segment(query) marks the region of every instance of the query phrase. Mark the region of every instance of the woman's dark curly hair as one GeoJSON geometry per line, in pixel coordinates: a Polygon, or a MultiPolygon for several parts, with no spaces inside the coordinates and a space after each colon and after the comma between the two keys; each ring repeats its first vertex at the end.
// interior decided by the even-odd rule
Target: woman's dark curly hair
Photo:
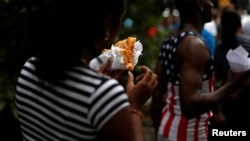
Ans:
{"type": "MultiPolygon", "coordinates": [[[[98,1],[92,0],[89,1],[85,0],[50,0],[43,5],[35,15],[31,22],[30,27],[30,36],[32,55],[37,55],[39,59],[39,63],[37,64],[37,68],[39,72],[45,79],[49,79],[53,80],[55,77],[59,77],[61,72],[65,69],[72,66],[79,65],[81,58],[81,51],[84,44],[89,44],[89,47],[92,47],[95,41],[101,36],[105,34],[103,27],[103,23],[105,18],[110,15],[114,18],[113,22],[117,22],[120,16],[124,10],[126,4],[126,0],[102,0],[98,1]]],[[[94,54],[95,52],[93,48],[89,48],[94,54]]]]}

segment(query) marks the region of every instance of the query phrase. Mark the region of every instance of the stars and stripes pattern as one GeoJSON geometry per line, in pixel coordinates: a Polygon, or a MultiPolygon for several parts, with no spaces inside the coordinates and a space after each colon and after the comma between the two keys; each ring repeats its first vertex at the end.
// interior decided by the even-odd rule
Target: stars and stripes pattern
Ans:
{"type": "MultiPolygon", "coordinates": [[[[197,141],[206,140],[207,138],[209,119],[211,118],[213,112],[208,112],[201,115],[195,118],[188,120],[185,118],[181,111],[179,92],[180,68],[175,63],[175,59],[174,59],[178,45],[185,36],[190,35],[196,36],[200,38],[204,41],[202,37],[195,33],[190,31],[186,31],[181,33],[175,37],[169,37],[162,43],[161,50],[159,54],[159,58],[163,67],[164,72],[168,81],[166,85],[167,89],[165,95],[167,105],[163,108],[161,118],[161,123],[158,129],[158,133],[164,136],[165,138],[176,141],[197,141]]],[[[205,66],[203,77],[202,92],[209,92],[213,91],[213,56],[211,56],[210,60],[205,66]]]]}

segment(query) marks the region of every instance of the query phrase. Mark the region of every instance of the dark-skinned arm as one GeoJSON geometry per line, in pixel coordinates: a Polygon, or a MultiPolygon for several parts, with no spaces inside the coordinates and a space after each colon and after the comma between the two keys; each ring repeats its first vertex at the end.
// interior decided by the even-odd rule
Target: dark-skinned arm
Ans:
{"type": "Polygon", "coordinates": [[[243,84],[247,80],[246,77],[248,78],[250,74],[250,71],[234,74],[230,72],[227,82],[217,90],[208,94],[201,93],[202,86],[202,82],[203,70],[205,64],[209,58],[209,53],[206,48],[204,43],[199,39],[194,37],[190,37],[184,39],[188,41],[186,45],[182,44],[178,51],[178,56],[182,62],[181,66],[180,83],[180,93],[181,109],[185,116],[189,119],[195,117],[208,111],[215,108],[216,105],[220,102],[222,98],[231,93],[238,90],[243,84]]]}
{"type": "Polygon", "coordinates": [[[155,89],[158,83],[157,79],[157,75],[152,72],[149,68],[145,66],[141,66],[141,69],[144,71],[143,76],[135,85],[134,82],[134,78],[133,74],[129,72],[128,75],[128,81],[126,87],[126,91],[130,102],[130,106],[124,108],[117,113],[106,122],[102,128],[100,132],[100,140],[103,141],[144,141],[144,135],[142,123],[142,119],[139,114],[135,112],[131,112],[131,110],[135,110],[140,111],[142,107],[149,98],[151,96],[153,89],[155,89]]]}

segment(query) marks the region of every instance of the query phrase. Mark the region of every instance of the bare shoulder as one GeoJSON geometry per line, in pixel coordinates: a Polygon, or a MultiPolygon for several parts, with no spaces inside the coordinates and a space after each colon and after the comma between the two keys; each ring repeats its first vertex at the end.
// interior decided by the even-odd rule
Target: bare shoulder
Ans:
{"type": "Polygon", "coordinates": [[[198,37],[190,35],[187,35],[182,41],[179,45],[179,47],[177,51],[179,55],[182,59],[193,59],[203,61],[209,60],[210,56],[209,52],[203,40],[198,37]]]}

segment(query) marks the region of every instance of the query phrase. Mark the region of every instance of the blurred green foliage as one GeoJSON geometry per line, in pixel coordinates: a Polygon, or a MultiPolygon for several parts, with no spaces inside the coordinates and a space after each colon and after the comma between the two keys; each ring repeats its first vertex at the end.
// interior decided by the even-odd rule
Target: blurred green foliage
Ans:
{"type": "Polygon", "coordinates": [[[148,66],[152,69],[154,69],[155,63],[155,61],[158,55],[159,45],[164,36],[166,36],[167,32],[166,30],[163,32],[158,29],[159,27],[159,23],[162,19],[162,13],[166,6],[171,6],[169,1],[159,0],[132,0],[134,1],[129,1],[129,7],[128,5],[127,16],[124,18],[130,18],[134,21],[134,25],[130,28],[123,27],[119,35],[120,38],[126,38],[126,36],[136,36],[138,40],[142,41],[143,47],[143,54],[139,59],[138,65],[143,64],[148,66]],[[151,36],[149,29],[153,30],[153,34],[155,29],[155,34],[151,36]]]}

